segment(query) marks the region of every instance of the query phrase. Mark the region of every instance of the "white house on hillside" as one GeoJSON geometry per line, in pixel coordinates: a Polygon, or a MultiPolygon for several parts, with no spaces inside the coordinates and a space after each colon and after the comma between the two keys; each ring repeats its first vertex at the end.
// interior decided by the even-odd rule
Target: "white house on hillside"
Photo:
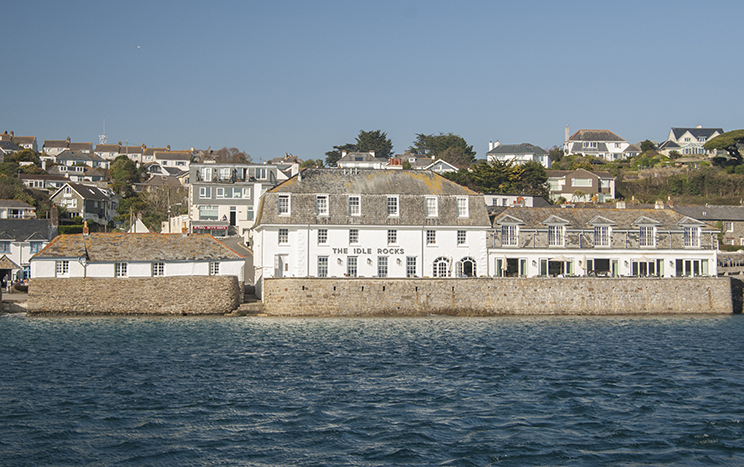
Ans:
{"type": "Polygon", "coordinates": [[[548,152],[538,146],[528,143],[508,145],[502,145],[497,141],[494,143],[489,141],[489,152],[486,154],[488,162],[498,161],[503,162],[510,162],[516,165],[521,165],[530,162],[538,162],[546,168],[550,168],[551,162],[548,152]]]}
{"type": "Polygon", "coordinates": [[[628,143],[627,141],[608,130],[591,130],[583,129],[578,131],[573,135],[569,137],[569,127],[566,125],[563,148],[565,155],[580,154],[597,157],[607,161],[611,161],[627,159],[639,155],[642,151],[636,146],[628,143]]]}

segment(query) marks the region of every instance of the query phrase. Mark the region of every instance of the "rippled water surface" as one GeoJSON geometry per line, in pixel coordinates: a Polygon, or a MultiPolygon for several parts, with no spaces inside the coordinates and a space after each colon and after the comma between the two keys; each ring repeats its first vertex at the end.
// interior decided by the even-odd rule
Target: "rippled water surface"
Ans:
{"type": "Polygon", "coordinates": [[[185,318],[0,318],[0,465],[463,465],[744,465],[744,316],[718,317],[595,317],[300,320],[185,318]]]}

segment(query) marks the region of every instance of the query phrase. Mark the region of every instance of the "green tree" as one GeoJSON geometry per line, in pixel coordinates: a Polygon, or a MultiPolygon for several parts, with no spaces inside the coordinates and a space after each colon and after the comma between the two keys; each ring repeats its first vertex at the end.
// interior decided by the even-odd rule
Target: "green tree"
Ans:
{"type": "Polygon", "coordinates": [[[560,162],[562,158],[563,158],[565,154],[563,149],[558,147],[559,146],[553,146],[548,152],[550,159],[552,163],[560,162]]]}
{"type": "Polygon", "coordinates": [[[446,134],[440,132],[438,135],[430,134],[417,134],[413,144],[408,150],[412,153],[417,154],[425,154],[442,158],[443,153],[450,148],[456,148],[460,151],[454,151],[449,154],[458,154],[458,157],[467,159],[467,165],[472,164],[475,160],[476,153],[471,145],[468,145],[465,139],[450,132],[446,134]]]}
{"type": "Polygon", "coordinates": [[[13,162],[17,163],[22,162],[31,162],[37,166],[41,166],[40,154],[36,152],[31,149],[22,149],[4,158],[5,162],[13,162]]]}
{"type": "Polygon", "coordinates": [[[360,130],[359,134],[356,138],[357,151],[364,152],[375,151],[375,157],[386,159],[393,155],[393,145],[390,139],[387,138],[387,134],[380,130],[368,131],[360,130]]]}
{"type": "Polygon", "coordinates": [[[641,142],[641,151],[643,152],[652,151],[656,150],[657,147],[655,143],[647,139],[646,141],[641,142]]]}
{"type": "Polygon", "coordinates": [[[323,168],[324,164],[322,159],[317,159],[315,160],[311,159],[307,159],[302,163],[300,167],[303,168],[323,168]]]}
{"type": "Polygon", "coordinates": [[[133,184],[140,180],[141,170],[137,168],[135,162],[130,159],[125,155],[119,155],[110,165],[109,173],[114,191],[125,197],[130,196],[134,193],[133,184]]]}
{"type": "Polygon", "coordinates": [[[252,158],[250,155],[245,152],[233,147],[232,148],[224,147],[211,153],[216,163],[247,163],[251,162],[252,158]]]}

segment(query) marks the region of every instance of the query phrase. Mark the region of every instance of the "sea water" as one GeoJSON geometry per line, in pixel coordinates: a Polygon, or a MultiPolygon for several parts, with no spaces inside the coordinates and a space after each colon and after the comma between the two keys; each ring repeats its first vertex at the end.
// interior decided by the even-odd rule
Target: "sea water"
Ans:
{"type": "Polygon", "coordinates": [[[370,319],[166,318],[28,318],[0,317],[0,465],[17,466],[47,465],[287,465],[310,466],[339,465],[743,465],[744,457],[744,317],[542,317],[370,319]]]}

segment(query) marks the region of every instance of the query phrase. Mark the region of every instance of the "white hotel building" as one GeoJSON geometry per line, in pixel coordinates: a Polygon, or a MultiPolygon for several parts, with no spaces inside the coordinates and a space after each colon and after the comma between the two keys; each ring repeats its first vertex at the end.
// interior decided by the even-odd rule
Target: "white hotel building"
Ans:
{"type": "Polygon", "coordinates": [[[486,206],[482,195],[428,171],[348,169],[308,169],[266,192],[262,197],[254,232],[255,284],[260,295],[263,278],[275,277],[387,277],[391,278],[489,276],[486,237],[490,225],[486,206]]]}

